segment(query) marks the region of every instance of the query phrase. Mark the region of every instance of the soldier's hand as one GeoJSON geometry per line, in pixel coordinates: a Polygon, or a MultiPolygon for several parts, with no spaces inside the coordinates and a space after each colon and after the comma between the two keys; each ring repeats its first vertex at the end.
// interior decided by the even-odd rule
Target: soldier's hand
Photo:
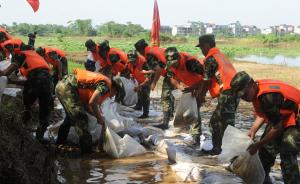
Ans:
{"type": "Polygon", "coordinates": [[[151,90],[153,91],[155,89],[156,85],[156,83],[152,83],[151,86],[151,90]]]}
{"type": "Polygon", "coordinates": [[[252,140],[255,138],[255,132],[251,129],[250,129],[247,134],[252,140]]]}
{"type": "Polygon", "coordinates": [[[136,92],[140,91],[141,87],[142,86],[137,86],[135,87],[134,88],[135,93],[136,92]]]}
{"type": "Polygon", "coordinates": [[[247,150],[250,154],[251,155],[255,155],[253,154],[257,153],[257,152],[259,148],[259,147],[258,143],[253,143],[255,144],[251,144],[247,149],[247,150]]]}

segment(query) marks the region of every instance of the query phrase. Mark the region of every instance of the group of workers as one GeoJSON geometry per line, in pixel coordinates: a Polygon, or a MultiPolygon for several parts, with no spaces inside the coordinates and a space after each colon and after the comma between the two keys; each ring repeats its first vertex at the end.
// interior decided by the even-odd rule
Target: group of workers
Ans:
{"type": "Polygon", "coordinates": [[[201,124],[200,108],[208,91],[212,98],[217,98],[218,103],[211,117],[209,124],[212,135],[213,149],[203,151],[204,154],[217,155],[221,153],[223,133],[228,125],[235,126],[235,112],[241,99],[252,103],[257,117],[248,134],[253,140],[259,128],[266,123],[265,130],[260,140],[249,146],[248,150],[251,155],[258,153],[266,174],[264,183],[272,183],[269,174],[278,153],[280,154],[283,179],[285,183],[298,184],[300,180],[297,157],[300,149],[300,90],[284,82],[268,79],[254,81],[245,71],[237,72],[233,65],[216,46],[214,35],[200,35],[198,46],[205,58],[201,60],[187,52],[179,52],[176,47],[163,48],[149,45],[143,38],[134,44],[135,48],[126,53],[119,49],[110,47],[109,42],[105,40],[97,45],[91,38],[84,43],[90,54],[85,63],[85,69],[75,69],[72,74],[68,74],[67,61],[64,52],[58,49],[45,47],[34,49],[35,34],[30,35],[29,44],[24,44],[21,40],[12,38],[5,29],[0,28],[0,57],[5,58],[11,55],[11,65],[6,69],[0,72],[0,76],[8,76],[18,69],[22,75],[27,79],[23,82],[10,80],[10,82],[24,85],[23,98],[25,109],[23,119],[25,124],[31,117],[31,107],[35,101],[39,99],[39,116],[40,124],[36,133],[37,140],[43,141],[43,135],[48,125],[49,116],[53,106],[53,91],[62,104],[66,113],[66,117],[58,132],[57,145],[64,144],[71,126],[75,126],[79,137],[81,152],[92,152],[92,138],[88,131],[88,119],[86,111],[95,116],[99,124],[105,125],[104,115],[99,111],[99,105],[107,98],[114,96],[116,101],[121,103],[124,96],[124,90],[119,82],[113,76],[119,76],[136,79],[138,83],[134,90],[138,93],[138,102],[134,108],[136,110],[143,110],[143,114],[138,118],[145,118],[149,117],[150,92],[155,89],[160,78],[163,77],[161,100],[163,115],[163,122],[156,127],[167,130],[174,111],[174,98],[171,91],[178,88],[184,92],[189,92],[196,98],[198,110],[198,120],[192,123],[190,129],[195,145],[200,145],[201,124]],[[48,64],[52,66],[51,71],[48,64]]]}

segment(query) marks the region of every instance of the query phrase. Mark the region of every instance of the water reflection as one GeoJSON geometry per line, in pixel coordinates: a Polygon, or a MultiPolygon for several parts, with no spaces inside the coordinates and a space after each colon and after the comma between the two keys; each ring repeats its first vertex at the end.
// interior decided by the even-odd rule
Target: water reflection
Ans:
{"type": "Polygon", "coordinates": [[[109,159],[106,155],[102,154],[94,154],[86,158],[70,159],[64,158],[57,162],[59,167],[59,179],[61,183],[108,183],[112,184],[135,183],[139,184],[140,183],[181,183],[180,181],[171,170],[166,159],[157,156],[153,153],[149,152],[146,155],[121,159],[109,159]]]}
{"type": "Polygon", "coordinates": [[[247,56],[238,57],[234,58],[237,60],[241,60],[255,62],[265,64],[274,64],[278,65],[293,66],[300,67],[300,56],[296,57],[289,57],[282,55],[278,55],[270,57],[271,56],[255,55],[249,55],[247,56]]]}

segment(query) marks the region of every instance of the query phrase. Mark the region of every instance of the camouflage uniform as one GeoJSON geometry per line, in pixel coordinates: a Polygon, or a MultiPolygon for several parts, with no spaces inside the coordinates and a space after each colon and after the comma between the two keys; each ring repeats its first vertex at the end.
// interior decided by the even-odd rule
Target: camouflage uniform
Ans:
{"type": "MultiPolygon", "coordinates": [[[[23,120],[25,124],[31,119],[31,107],[38,98],[39,106],[39,118],[40,124],[37,130],[36,135],[39,140],[42,139],[48,125],[50,115],[54,105],[53,98],[51,92],[53,90],[53,86],[49,72],[45,69],[36,69],[28,73],[28,77],[24,85],[23,94],[23,101],[25,108],[24,117],[23,115],[23,120]]],[[[20,67],[25,65],[25,55],[19,54],[13,56],[12,60],[12,64],[14,64],[20,67]]]]}
{"type": "MultiPolygon", "coordinates": [[[[86,113],[85,106],[80,100],[80,97],[78,92],[78,88],[76,76],[72,74],[66,76],[60,81],[59,81],[56,87],[56,95],[60,101],[63,106],[66,113],[66,117],[63,123],[60,127],[56,144],[63,144],[67,138],[69,130],[71,126],[75,126],[76,131],[80,138],[80,146],[84,149],[85,146],[91,144],[91,136],[88,131],[88,118],[86,113]]],[[[105,95],[109,90],[108,86],[103,82],[96,83],[92,88],[100,91],[100,95],[105,95]]]]}
{"type": "MultiPolygon", "coordinates": [[[[171,78],[171,76],[167,74],[164,77],[163,83],[162,85],[161,102],[162,108],[164,115],[164,122],[169,122],[169,121],[173,115],[174,111],[174,102],[175,100],[171,92],[175,89],[170,80],[171,78]]],[[[154,67],[158,66],[162,68],[165,68],[165,65],[157,60],[150,60],[152,61],[147,60],[148,64],[151,69],[156,68],[154,67]]]]}
{"type": "MultiPolygon", "coordinates": [[[[263,165],[267,177],[271,168],[275,162],[276,156],[279,152],[281,160],[281,168],[284,182],[288,184],[300,184],[300,178],[298,165],[297,158],[297,154],[299,154],[300,148],[300,117],[297,121],[297,126],[291,127],[286,128],[281,136],[270,142],[259,149],[259,155],[263,165]]],[[[262,136],[262,138],[271,130],[272,126],[274,126],[281,122],[280,112],[280,108],[291,109],[297,111],[298,108],[296,104],[288,100],[284,100],[282,95],[277,93],[269,93],[262,96],[259,100],[263,111],[267,116],[271,123],[268,124],[262,136]]]]}
{"type": "MultiPolygon", "coordinates": [[[[212,116],[209,123],[210,129],[212,133],[212,139],[213,145],[215,149],[221,150],[222,140],[224,133],[224,132],[228,125],[230,125],[234,126],[235,118],[235,113],[240,100],[240,99],[233,95],[233,93],[231,89],[227,90],[221,90],[220,94],[218,98],[218,103],[216,108],[212,115],[212,116]]],[[[214,76],[216,76],[216,78],[219,84],[223,84],[220,78],[220,75],[217,75],[218,67],[218,63],[212,56],[208,58],[207,59],[204,64],[205,65],[204,74],[204,80],[206,80],[210,79],[214,76]]]]}
{"type": "MultiPolygon", "coordinates": [[[[61,62],[62,68],[62,76],[64,76],[68,74],[68,66],[67,59],[64,57],[62,57],[59,55],[54,51],[49,53],[48,53],[50,58],[55,61],[57,61],[61,62]]],[[[54,91],[55,89],[55,88],[59,80],[59,74],[58,67],[53,67],[52,69],[53,73],[52,78],[54,86],[54,91]]]]}
{"type": "MultiPolygon", "coordinates": [[[[200,113],[201,103],[199,99],[197,99],[198,117],[197,121],[192,123],[190,129],[190,134],[194,137],[200,138],[201,133],[202,135],[201,122],[201,115],[200,113]]],[[[196,60],[190,60],[186,61],[186,67],[187,71],[191,72],[192,73],[199,74],[203,75],[203,68],[200,63],[195,61],[196,60]]],[[[172,77],[176,77],[174,73],[170,70],[168,70],[167,75],[172,77]]]]}

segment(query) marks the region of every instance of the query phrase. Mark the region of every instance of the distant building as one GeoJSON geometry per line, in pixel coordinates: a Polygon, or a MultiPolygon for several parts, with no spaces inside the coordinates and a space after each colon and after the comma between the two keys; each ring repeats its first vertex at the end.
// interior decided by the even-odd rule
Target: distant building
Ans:
{"type": "Polygon", "coordinates": [[[188,26],[173,26],[172,31],[172,35],[175,36],[188,36],[192,34],[192,28],[188,26]]]}
{"type": "Polygon", "coordinates": [[[254,36],[260,33],[261,31],[260,29],[255,26],[251,25],[249,26],[243,26],[242,29],[242,34],[245,36],[249,36],[247,35],[254,36]]]}
{"type": "Polygon", "coordinates": [[[269,27],[264,29],[260,32],[265,35],[266,35],[270,34],[275,33],[274,29],[271,27],[269,27]]]}
{"type": "Polygon", "coordinates": [[[233,36],[238,37],[242,36],[243,27],[242,26],[238,20],[237,22],[229,24],[229,28],[231,28],[231,33],[232,31],[233,36]]]}
{"type": "Polygon", "coordinates": [[[171,35],[172,33],[172,27],[168,26],[161,26],[160,29],[160,33],[171,35]]]}
{"type": "Polygon", "coordinates": [[[299,35],[300,35],[300,26],[295,26],[294,29],[294,34],[299,35]]]}

